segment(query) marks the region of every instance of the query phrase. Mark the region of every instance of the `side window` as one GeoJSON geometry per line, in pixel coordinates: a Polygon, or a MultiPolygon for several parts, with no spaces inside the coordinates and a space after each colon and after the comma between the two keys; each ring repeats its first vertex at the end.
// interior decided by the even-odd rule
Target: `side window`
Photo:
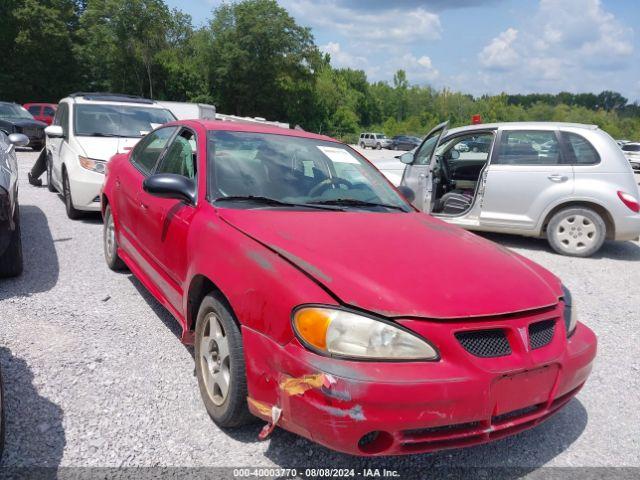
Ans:
{"type": "Polygon", "coordinates": [[[44,115],[53,117],[57,111],[52,108],[53,107],[46,106],[44,108],[44,115]]]}
{"type": "Polygon", "coordinates": [[[190,130],[184,129],[174,138],[155,173],[169,173],[181,175],[191,179],[195,179],[197,164],[197,158],[196,139],[195,134],[190,130]]]}
{"type": "Polygon", "coordinates": [[[487,161],[490,153],[494,135],[489,132],[476,133],[458,136],[446,141],[443,141],[436,151],[436,155],[442,156],[449,161],[455,162],[458,161],[487,161]],[[457,151],[454,155],[453,151],[457,151]]]}
{"type": "Polygon", "coordinates": [[[167,127],[161,128],[145,136],[135,147],[131,155],[131,161],[143,174],[148,175],[153,171],[160,156],[172,136],[178,127],[167,127]]]}
{"type": "Polygon", "coordinates": [[[31,115],[35,116],[40,115],[41,107],[39,106],[32,105],[27,109],[31,115]]]}
{"type": "Polygon", "coordinates": [[[562,132],[562,136],[565,140],[568,147],[567,151],[569,155],[568,161],[572,164],[579,165],[593,165],[600,162],[600,158],[596,150],[588,140],[580,135],[570,132],[562,132]]]}
{"type": "Polygon", "coordinates": [[[435,147],[442,133],[442,129],[439,129],[431,133],[431,134],[422,144],[416,152],[414,158],[413,165],[425,165],[429,164],[431,158],[435,147]]]}
{"type": "Polygon", "coordinates": [[[519,165],[557,165],[561,163],[561,158],[559,144],[555,131],[503,131],[501,137],[496,164],[519,165]]]}

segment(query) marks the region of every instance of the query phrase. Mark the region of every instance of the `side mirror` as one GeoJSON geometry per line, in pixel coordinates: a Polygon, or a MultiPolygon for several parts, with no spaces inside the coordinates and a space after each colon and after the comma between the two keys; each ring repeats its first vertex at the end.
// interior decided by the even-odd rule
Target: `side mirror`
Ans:
{"type": "Polygon", "coordinates": [[[58,125],[51,125],[47,127],[44,130],[46,136],[52,138],[64,138],[64,132],[62,127],[58,125]]]}
{"type": "Polygon", "coordinates": [[[398,190],[408,202],[412,203],[415,199],[415,195],[414,191],[410,188],[406,186],[402,185],[401,185],[397,187],[398,190]]]}
{"type": "Polygon", "coordinates": [[[29,139],[26,135],[18,133],[13,133],[8,136],[8,139],[11,144],[17,147],[23,147],[29,144],[29,139]]]}
{"type": "Polygon", "coordinates": [[[409,165],[413,163],[414,159],[414,152],[407,152],[397,157],[402,163],[407,164],[409,165]]]}
{"type": "Polygon", "coordinates": [[[196,198],[196,185],[194,181],[181,175],[171,174],[158,174],[147,177],[143,182],[143,190],[148,193],[157,197],[181,200],[188,204],[195,204],[196,198]]]}

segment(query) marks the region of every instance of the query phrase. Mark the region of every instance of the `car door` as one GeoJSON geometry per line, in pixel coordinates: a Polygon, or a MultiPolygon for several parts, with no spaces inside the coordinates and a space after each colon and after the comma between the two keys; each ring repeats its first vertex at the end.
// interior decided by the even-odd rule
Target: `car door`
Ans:
{"type": "Polygon", "coordinates": [[[128,162],[121,168],[117,170],[114,180],[115,197],[112,201],[116,202],[116,217],[121,235],[121,245],[134,259],[143,271],[153,279],[155,274],[154,260],[151,256],[146,229],[154,228],[154,220],[148,214],[146,205],[144,201],[147,195],[142,188],[143,180],[153,173],[159,160],[170,140],[179,128],[174,126],[158,128],[141,139],[131,152],[128,162]]]}
{"type": "Polygon", "coordinates": [[[498,132],[498,136],[487,171],[479,225],[487,227],[527,231],[535,228],[547,207],[561,198],[566,198],[574,192],[574,173],[571,165],[564,159],[559,134],[556,130],[514,129],[503,129],[498,132]]]}
{"type": "MultiPolygon", "coordinates": [[[[180,200],[157,197],[141,191],[140,202],[143,207],[142,213],[146,218],[140,221],[146,226],[143,230],[143,242],[149,254],[154,260],[160,279],[158,286],[177,311],[181,311],[183,294],[182,288],[186,281],[188,260],[187,238],[190,225],[197,208],[180,200]]],[[[195,132],[185,126],[171,139],[154,172],[156,174],[168,174],[181,175],[197,182],[197,141],[195,132]]]]}
{"type": "Polygon", "coordinates": [[[46,137],[46,147],[51,163],[51,172],[54,183],[59,190],[62,190],[61,174],[62,158],[66,150],[68,150],[69,128],[69,105],[66,103],[61,103],[56,113],[52,124],[63,128],[63,137],[46,137]]]}
{"type": "Polygon", "coordinates": [[[411,163],[407,164],[402,178],[401,185],[408,187],[414,192],[414,199],[413,203],[416,208],[426,212],[430,212],[432,207],[432,195],[433,189],[432,164],[435,151],[441,139],[447,131],[448,121],[440,124],[430,131],[418,149],[413,153],[406,153],[402,157],[411,159],[411,163]]]}
{"type": "Polygon", "coordinates": [[[42,106],[38,105],[30,105],[27,109],[32,116],[33,116],[35,120],[42,121],[42,106]]]}

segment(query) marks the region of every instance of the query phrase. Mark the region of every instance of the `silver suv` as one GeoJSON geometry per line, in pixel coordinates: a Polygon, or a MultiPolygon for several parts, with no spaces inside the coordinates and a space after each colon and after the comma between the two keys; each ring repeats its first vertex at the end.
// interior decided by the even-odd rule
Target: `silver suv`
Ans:
{"type": "Polygon", "coordinates": [[[391,145],[392,141],[383,134],[381,133],[361,133],[359,139],[358,143],[361,148],[364,149],[368,147],[378,149],[387,148],[391,145]]]}
{"type": "Polygon", "coordinates": [[[508,233],[547,238],[553,249],[562,254],[585,257],[594,254],[602,245],[605,239],[618,240],[637,239],[640,234],[639,191],[631,168],[622,151],[611,137],[594,125],[559,123],[527,122],[476,125],[447,130],[448,123],[441,124],[431,131],[417,150],[398,156],[406,166],[400,187],[412,200],[415,206],[440,218],[468,229],[508,233]],[[487,148],[471,148],[485,144],[487,148]]]}

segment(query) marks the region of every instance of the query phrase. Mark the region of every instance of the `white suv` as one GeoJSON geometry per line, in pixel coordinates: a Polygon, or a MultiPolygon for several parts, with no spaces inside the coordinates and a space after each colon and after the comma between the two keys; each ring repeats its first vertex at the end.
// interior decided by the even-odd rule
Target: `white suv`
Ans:
{"type": "Polygon", "coordinates": [[[58,191],[63,194],[68,217],[74,219],[79,218],[82,211],[100,211],[100,191],[104,178],[105,164],[114,154],[127,152],[147,133],[160,125],[176,119],[169,111],[151,100],[128,95],[104,93],[75,93],[60,101],[52,125],[45,129],[47,160],[47,182],[51,191],[58,191]]]}
{"type": "Polygon", "coordinates": [[[381,133],[361,133],[359,139],[358,145],[363,149],[368,147],[377,149],[379,150],[383,148],[389,148],[392,141],[383,134],[381,133]]]}

